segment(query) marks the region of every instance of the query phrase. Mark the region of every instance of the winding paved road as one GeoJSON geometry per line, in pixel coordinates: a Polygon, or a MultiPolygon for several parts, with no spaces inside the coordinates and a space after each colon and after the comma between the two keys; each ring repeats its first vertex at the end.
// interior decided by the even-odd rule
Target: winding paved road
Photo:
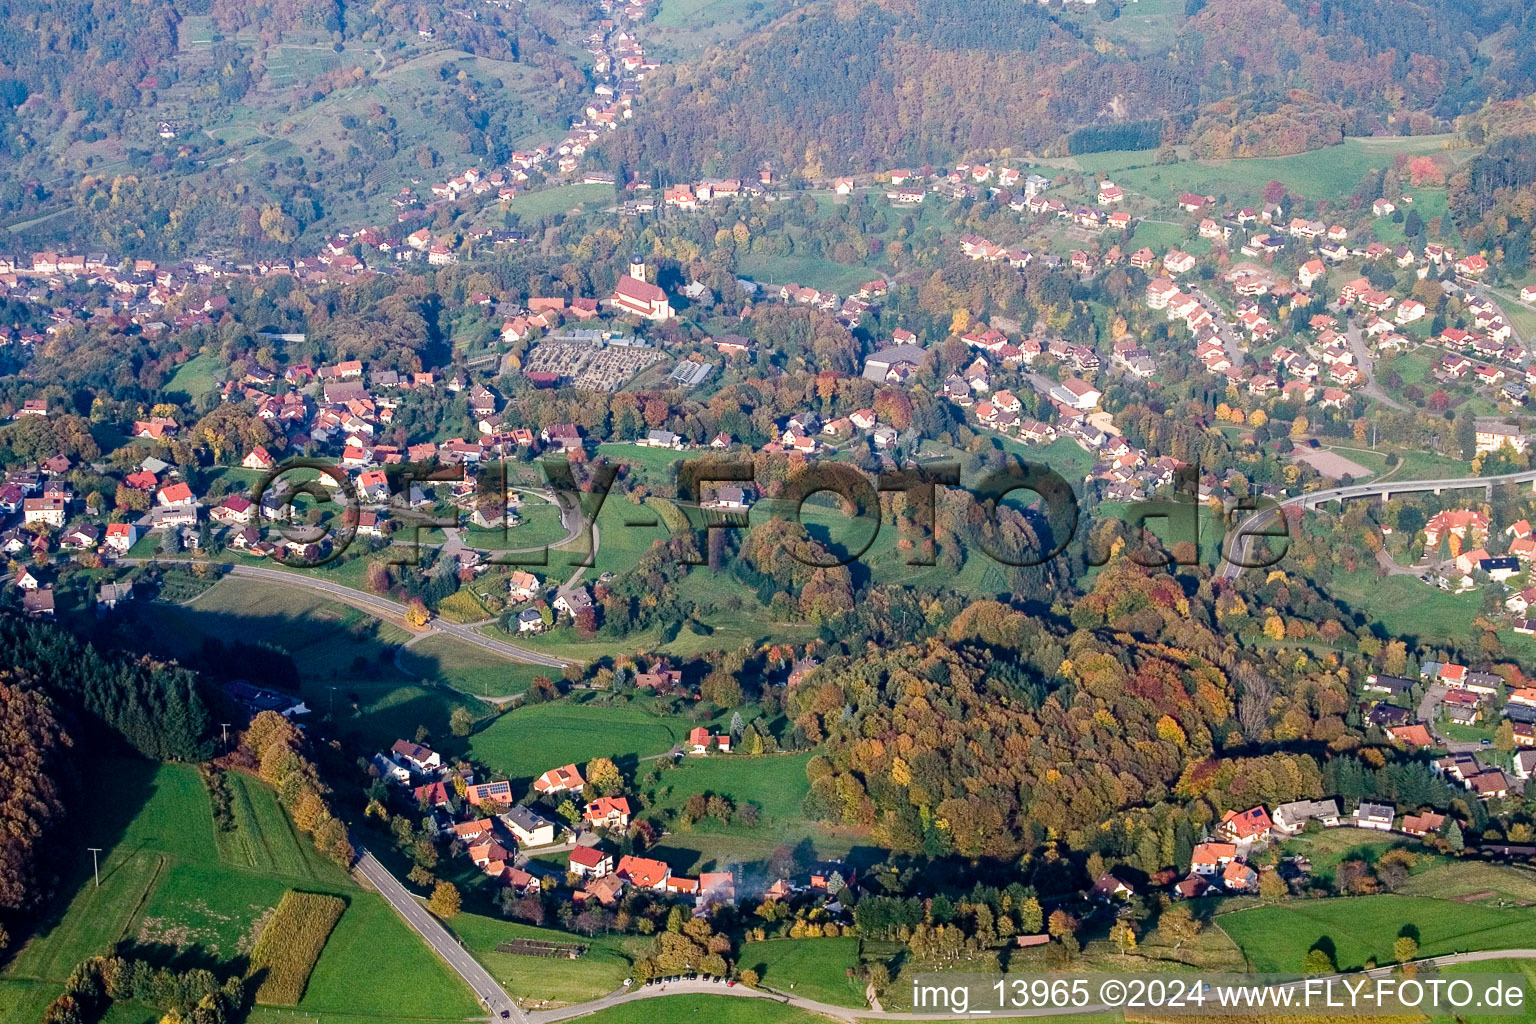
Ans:
{"type": "MultiPolygon", "coordinates": [[[[1415,493],[1536,482],[1536,470],[1484,477],[1416,480],[1384,481],[1303,493],[1285,499],[1272,506],[1252,513],[1235,527],[1234,554],[1238,560],[1245,560],[1247,553],[1247,537],[1262,529],[1284,509],[1300,506],[1314,507],[1324,502],[1399,493],[1415,493]]],[[[1235,579],[1245,567],[1224,554],[1227,560],[1220,573],[1221,578],[1235,579]]]]}
{"type": "MultiPolygon", "coordinates": [[[[914,1021],[949,1020],[976,1020],[976,1013],[888,1011],[837,1006],[782,993],[754,990],[741,985],[729,987],[720,982],[695,980],[672,982],[613,993],[601,999],[553,1010],[529,1012],[527,1017],[531,1024],[549,1024],[581,1017],[614,1006],[645,999],[688,994],[699,994],[766,999],[849,1022],[869,1020],[914,1021]]],[[[1502,960],[1536,959],[1536,949],[1478,951],[1417,960],[1416,965],[1442,967],[1470,963],[1502,960]]],[[[1101,1004],[1078,1007],[1019,1009],[998,1017],[1004,1019],[1118,1012],[1122,1007],[1101,1004]]],[[[1394,969],[1395,965],[1361,973],[1370,977],[1386,976],[1394,969]]],[[[1327,980],[1347,975],[1333,975],[1313,980],[1327,980]]],[[[1296,989],[1307,982],[1299,981],[1288,986],[1296,989]]]]}
{"type": "MultiPolygon", "coordinates": [[[[231,565],[228,571],[229,576],[257,579],[297,587],[319,593],[391,621],[404,622],[406,606],[391,599],[296,572],[245,565],[231,565]]],[[[559,669],[567,662],[485,635],[472,626],[455,624],[435,618],[429,622],[427,630],[452,636],[515,661],[559,669]]]]}
{"type": "MultiPolygon", "coordinates": [[[[975,1019],[973,1014],[892,1011],[838,1006],[788,994],[710,980],[680,980],[620,990],[595,1000],[550,1010],[524,1012],[488,971],[470,954],[370,852],[357,844],[359,855],[353,869],[354,875],[383,896],[401,917],[462,977],[489,1012],[493,1022],[505,1017],[520,1024],[548,1024],[581,1017],[624,1003],[676,995],[696,994],[765,999],[849,1022],[865,1020],[918,1021],[940,1019],[975,1019]]],[[[1416,960],[1417,965],[1443,967],[1469,963],[1512,959],[1536,959],[1536,948],[1501,950],[1484,950],[1416,960]]],[[[1106,1005],[1011,1011],[1009,1018],[1112,1012],[1120,1008],[1106,1005]]],[[[1374,977],[1391,973],[1393,965],[1362,973],[1374,977]]]]}

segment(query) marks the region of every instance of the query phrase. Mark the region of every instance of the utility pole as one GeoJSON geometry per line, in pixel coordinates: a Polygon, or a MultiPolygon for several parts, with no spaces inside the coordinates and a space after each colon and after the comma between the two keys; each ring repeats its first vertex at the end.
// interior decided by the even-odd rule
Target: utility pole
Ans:
{"type": "Polygon", "coordinates": [[[93,854],[93,873],[95,880],[95,887],[99,888],[99,864],[97,855],[101,852],[101,848],[87,848],[93,854]]]}

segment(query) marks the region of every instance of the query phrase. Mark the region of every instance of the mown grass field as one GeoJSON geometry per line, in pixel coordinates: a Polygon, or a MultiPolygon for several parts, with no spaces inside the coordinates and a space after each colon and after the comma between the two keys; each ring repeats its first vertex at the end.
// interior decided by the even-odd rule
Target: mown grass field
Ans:
{"type": "Polygon", "coordinates": [[[1536,903],[1536,868],[1516,865],[1500,865],[1467,860],[1437,862],[1412,875],[1400,889],[1404,894],[1453,899],[1484,893],[1494,894],[1475,902],[1495,904],[1536,903]]]}
{"type": "Polygon", "coordinates": [[[175,656],[197,652],[206,638],[238,638],[244,642],[269,644],[292,654],[303,678],[317,680],[377,679],[376,665],[392,660],[395,645],[405,642],[411,635],[362,611],[313,593],[276,583],[228,577],[189,605],[141,604],[134,610],[156,640],[175,656]]]}
{"type": "Polygon", "coordinates": [[[1377,896],[1301,901],[1246,909],[1219,916],[1216,922],[1239,944],[1252,969],[1262,972],[1298,972],[1308,951],[1320,943],[1331,944],[1340,969],[1361,968],[1369,958],[1383,964],[1391,960],[1393,943],[1402,934],[1416,933],[1420,955],[1431,956],[1475,949],[1486,950],[1528,947],[1536,933],[1536,908],[1502,909],[1419,896],[1381,895],[1377,896]]]}
{"type": "Polygon", "coordinates": [[[678,451],[619,442],[606,442],[598,445],[598,454],[626,468],[628,473],[651,485],[675,487],[676,483],[675,475],[670,471],[672,464],[703,456],[702,451],[678,451]]]}
{"type": "Polygon", "coordinates": [[[318,854],[310,843],[304,842],[278,802],[275,791],[239,773],[227,773],[224,777],[231,796],[231,813],[236,826],[233,831],[215,830],[216,845],[222,862],[229,865],[287,877],[323,879],[340,876],[338,870],[318,854]]]}
{"type": "Polygon", "coordinates": [[[710,24],[720,20],[738,18],[749,5],[745,0],[663,0],[659,11],[650,24],[658,28],[692,28],[702,24],[710,24]]]}
{"type": "Polygon", "coordinates": [[[538,676],[558,678],[558,671],[545,667],[515,662],[453,637],[439,634],[426,637],[402,651],[398,659],[399,668],[410,678],[447,686],[465,693],[487,697],[509,696],[525,691],[538,676]]]}
{"type": "Polygon", "coordinates": [[[636,958],[645,955],[651,942],[638,936],[602,935],[588,938],[556,929],[542,928],[475,914],[462,914],[450,922],[451,929],[507,991],[517,998],[547,1001],[558,1005],[597,999],[619,988],[636,958]],[[587,953],[576,959],[543,959],[496,952],[499,944],[520,938],[587,945],[587,953]]]}
{"type": "Polygon", "coordinates": [[[1177,0],[1138,0],[1137,3],[1126,5],[1118,18],[1108,22],[1103,21],[1087,7],[1080,17],[1093,21],[1092,33],[1106,37],[1120,44],[1135,47],[1145,52],[1165,52],[1174,45],[1184,20],[1185,5],[1177,0]]]}
{"type": "Polygon", "coordinates": [[[832,291],[844,295],[872,279],[884,276],[886,272],[874,266],[861,264],[849,265],[818,258],[753,254],[740,258],[736,272],[765,286],[775,286],[791,283],[832,291]]]}
{"type": "Polygon", "coordinates": [[[478,549],[495,551],[530,548],[559,543],[566,537],[566,529],[561,522],[558,507],[548,502],[536,499],[525,502],[516,513],[522,521],[510,527],[484,529],[472,526],[466,527],[460,535],[466,545],[478,549]]]}
{"type": "MultiPolygon", "coordinates": [[[[69,858],[58,863],[65,880],[58,913],[29,936],[16,936],[20,948],[0,976],[0,1024],[32,1024],[78,962],[123,942],[138,955],[162,962],[191,957],[222,974],[242,974],[260,922],[289,888],[334,893],[347,901],[348,907],[319,960],[298,1010],[304,1014],[345,1013],[362,1020],[459,1019],[473,1015],[477,1005],[458,980],[376,895],[359,890],[337,867],[314,858],[304,839],[278,823],[276,801],[250,796],[261,784],[247,781],[248,810],[235,813],[237,833],[224,840],[217,839],[208,792],[193,767],[114,758],[91,765],[95,812],[75,820],[69,858]],[[101,847],[101,886],[94,886],[87,846],[101,847]]],[[[112,1022],[142,1019],[148,1009],[124,1005],[113,1010],[112,1022]]]]}
{"type": "Polygon", "coordinates": [[[181,392],[194,399],[199,398],[213,391],[218,383],[216,376],[219,364],[216,356],[206,353],[200,353],[178,367],[166,384],[164,390],[168,393],[181,392]]]}
{"type": "Polygon", "coordinates": [[[684,738],[693,723],[681,718],[665,718],[637,708],[602,708],[558,703],[522,707],[502,715],[470,739],[469,752],[497,774],[526,785],[546,770],[574,762],[580,767],[597,756],[613,757],[621,768],[634,765],[638,758],[665,753],[684,738]]]}
{"type": "Polygon", "coordinates": [[[747,943],[742,946],[739,960],[741,968],[757,970],[764,987],[839,1006],[866,1007],[863,984],[847,976],[847,971],[857,965],[859,954],[859,939],[849,938],[784,939],[747,943]]]}
{"type": "MultiPolygon", "coordinates": [[[[802,816],[801,806],[810,789],[805,770],[810,754],[781,754],[753,757],[740,754],[686,757],[660,775],[653,806],[671,809],[680,807],[693,794],[720,794],[738,803],[750,801],[761,807],[761,825],[745,834],[767,833],[786,837],[812,827],[802,816]]],[[[721,826],[710,820],[695,826],[701,830],[720,830],[729,833],[740,830],[738,826],[721,826]]]]}
{"type": "MultiPolygon", "coordinates": [[[[1368,171],[1390,166],[1397,153],[1416,155],[1443,152],[1448,136],[1422,136],[1418,137],[1350,138],[1338,145],[1291,156],[1235,159],[1219,161],[1187,161],[1172,165],[1155,166],[1153,151],[1147,151],[1147,160],[1142,166],[1123,166],[1112,171],[1120,186],[1162,201],[1186,189],[1203,194],[1227,197],[1228,202],[1256,200],[1269,180],[1280,180],[1295,194],[1309,200],[1328,199],[1333,200],[1350,195],[1368,171]]],[[[1093,154],[1078,159],[1094,166],[1093,154]]]]}
{"type": "MultiPolygon", "coordinates": [[[[1297,854],[1306,856],[1310,862],[1312,876],[1322,880],[1331,880],[1338,864],[1346,860],[1362,860],[1372,864],[1391,848],[1400,847],[1413,852],[1421,861],[1414,869],[1428,869],[1440,859],[1416,840],[1400,835],[1385,835],[1374,830],[1351,828],[1331,828],[1313,833],[1304,833],[1285,841],[1283,848],[1286,855],[1297,854]]],[[[1437,892],[1422,892],[1423,895],[1443,895],[1437,892]]]]}
{"type": "Polygon", "coordinates": [[[600,203],[611,205],[616,198],[613,185],[574,183],[553,188],[524,193],[513,198],[509,205],[511,211],[523,217],[538,217],[561,213],[587,204],[600,203]]]}
{"type": "MultiPolygon", "coordinates": [[[[1446,640],[1464,640],[1473,618],[1481,612],[1478,593],[1454,594],[1420,582],[1416,577],[1403,575],[1378,578],[1372,569],[1364,568],[1352,574],[1335,573],[1329,586],[1329,592],[1355,610],[1380,623],[1391,636],[1416,638],[1420,644],[1446,640]]],[[[1498,634],[1501,641],[1514,652],[1536,654],[1536,645],[1511,630],[1504,630],[1498,634]]]]}
{"type": "Polygon", "coordinates": [[[537,674],[528,666],[495,657],[477,647],[446,636],[432,636],[403,651],[399,647],[414,635],[363,612],[313,593],[275,583],[230,577],[220,581],[189,605],[141,602],[132,611],[143,629],[171,655],[184,657],[201,650],[205,637],[219,639],[237,637],[246,642],[267,643],[292,655],[298,670],[301,694],[318,715],[334,714],[342,728],[373,742],[390,743],[424,725],[435,735],[446,736],[453,707],[467,706],[477,719],[490,711],[471,695],[503,696],[523,691],[537,674]]]}
{"type": "MultiPolygon", "coordinates": [[[[622,497],[610,495],[604,502],[592,527],[596,530],[598,551],[586,575],[592,579],[604,572],[620,573],[634,566],[638,559],[650,550],[655,541],[665,541],[670,535],[659,510],[632,502],[622,497]]],[[[584,534],[567,544],[549,551],[547,574],[563,581],[573,567],[586,560],[591,549],[584,534]]]]}
{"type": "MultiPolygon", "coordinates": [[[[450,718],[455,708],[465,707],[476,720],[493,714],[491,708],[477,699],[435,686],[424,686],[383,681],[373,684],[352,683],[337,687],[334,695],[338,727],[365,746],[388,747],[397,739],[413,737],[418,727],[425,727],[436,745],[449,754],[463,744],[450,735],[450,718]]],[[[314,687],[314,707],[323,714],[328,710],[329,687],[314,687]]]]}

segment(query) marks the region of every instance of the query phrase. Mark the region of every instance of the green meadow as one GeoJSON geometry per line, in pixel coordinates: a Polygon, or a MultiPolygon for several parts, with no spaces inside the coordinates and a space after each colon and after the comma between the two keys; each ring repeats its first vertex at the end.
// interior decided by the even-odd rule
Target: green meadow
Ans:
{"type": "MultiPolygon", "coordinates": [[[[93,813],[78,818],[61,868],[65,891],[57,913],[17,940],[20,947],[0,975],[0,1023],[34,1024],[73,968],[86,957],[120,949],[155,962],[206,963],[217,975],[244,974],[252,943],[269,911],[288,889],[333,893],[347,901],[347,908],[320,957],[298,1011],[312,1017],[340,1012],[369,1021],[458,1020],[475,1015],[478,1006],[457,978],[378,896],[358,888],[342,870],[317,856],[287,818],[270,790],[253,779],[230,777],[234,828],[225,834],[215,828],[209,794],[195,768],[185,765],[155,765],[132,759],[109,759],[91,765],[95,786],[93,813]],[[100,887],[95,884],[86,847],[100,847],[100,887]],[[356,979],[366,975],[372,982],[360,987],[356,979]]],[[[111,1020],[158,1019],[147,1007],[115,1006],[111,1020]]]]}
{"type": "Polygon", "coordinates": [[[1256,907],[1218,916],[1217,922],[1239,945],[1252,969],[1262,972],[1298,972],[1308,951],[1320,945],[1332,949],[1336,963],[1343,970],[1359,969],[1370,959],[1383,964],[1392,960],[1392,945],[1401,934],[1416,936],[1421,956],[1434,956],[1473,949],[1486,950],[1529,947],[1536,932],[1536,909],[1525,907],[1510,909],[1488,907],[1420,896],[1381,895],[1301,901],[1256,907]]]}

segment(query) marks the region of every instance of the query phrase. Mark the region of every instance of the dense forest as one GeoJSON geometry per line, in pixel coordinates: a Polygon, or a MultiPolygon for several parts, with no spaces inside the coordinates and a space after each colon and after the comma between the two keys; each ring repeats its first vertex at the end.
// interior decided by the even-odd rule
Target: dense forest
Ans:
{"type": "MultiPolygon", "coordinates": [[[[36,859],[64,815],[62,778],[67,770],[66,754],[73,743],[57,718],[53,704],[26,672],[8,670],[0,679],[0,923],[11,913],[30,909],[50,892],[36,859]]],[[[6,945],[6,930],[0,925],[0,953],[6,945]]]]}
{"type": "MultiPolygon", "coordinates": [[[[1351,669],[1332,656],[1288,662],[1238,647],[1234,636],[1251,619],[1245,598],[1231,591],[1213,594],[1211,581],[1147,571],[1121,560],[1108,567],[1070,611],[1070,632],[1001,604],[977,601],[959,614],[940,638],[831,658],[806,685],[791,692],[786,712],[822,752],[807,769],[813,784],[806,810],[829,821],[870,828],[881,844],[903,854],[1012,858],[1053,840],[1131,862],[1147,873],[1187,861],[1189,845],[1227,810],[1333,794],[1448,806],[1463,803],[1422,761],[1387,763],[1385,751],[1352,727],[1351,669]]],[[[1273,610],[1261,614],[1270,630],[1300,625],[1324,639],[1348,635],[1334,608],[1303,583],[1273,580],[1246,599],[1273,610]]]]}
{"type": "Polygon", "coordinates": [[[36,681],[36,685],[80,721],[93,740],[115,742],[153,760],[201,761],[214,754],[212,716],[203,685],[194,673],[174,665],[118,653],[107,653],[67,630],[6,615],[0,618],[0,641],[11,667],[36,681]]]}
{"type": "MultiPolygon", "coordinates": [[[[1173,51],[1111,45],[1088,24],[1038,6],[994,0],[937,0],[921,3],[808,4],[732,48],[657,76],[645,120],[610,143],[616,162],[681,178],[703,173],[747,175],[763,164],[810,178],[1023,150],[1081,153],[1106,148],[1152,148],[1165,141],[1196,143],[1203,156],[1277,155],[1337,142],[1344,134],[1423,133],[1486,101],[1530,92],[1536,66],[1527,40],[1530,18],[1518,2],[1466,5],[1444,0],[1276,5],[1265,0],[1198,0],[1186,5],[1173,51]]],[[[1119,6],[1104,3],[1102,17],[1113,17],[1119,6]]]]}
{"type": "Polygon", "coordinates": [[[743,43],[738,50],[717,52],[697,65],[664,71],[639,130],[614,139],[615,152],[632,166],[658,167],[676,178],[704,172],[746,175],[764,162],[809,177],[950,159],[964,152],[1045,147],[1074,126],[1095,121],[1103,109],[1117,110],[1114,119],[1155,117],[1195,101],[1192,76],[1177,67],[1107,59],[1039,7],[996,0],[938,0],[921,4],[808,5],[743,43]]]}
{"type": "Polygon", "coordinates": [[[1449,203],[1472,247],[1486,249],[1507,278],[1518,279],[1530,265],[1533,227],[1536,223],[1536,135],[1516,135],[1498,139],[1449,181],[1449,203]]]}

